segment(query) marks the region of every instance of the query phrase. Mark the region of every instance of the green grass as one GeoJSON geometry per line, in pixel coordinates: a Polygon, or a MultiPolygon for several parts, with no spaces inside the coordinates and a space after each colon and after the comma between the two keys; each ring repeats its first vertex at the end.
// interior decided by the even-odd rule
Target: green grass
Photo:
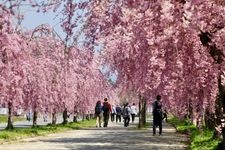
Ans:
{"type": "Polygon", "coordinates": [[[27,137],[41,136],[53,133],[61,132],[69,130],[81,129],[82,128],[94,127],[95,125],[95,120],[88,120],[90,121],[84,120],[86,121],[82,121],[75,123],[70,123],[63,125],[64,124],[50,125],[42,126],[38,126],[34,128],[33,127],[25,128],[16,128],[12,130],[6,130],[0,131],[0,143],[7,142],[11,142],[27,137]]]}
{"type": "MultiPolygon", "coordinates": [[[[6,123],[8,119],[8,115],[0,115],[0,123],[6,123]]],[[[13,116],[13,122],[17,121],[21,121],[25,120],[24,116],[13,116]]]]}
{"type": "Polygon", "coordinates": [[[208,129],[199,130],[195,129],[197,130],[193,130],[191,136],[191,140],[192,140],[191,144],[190,149],[195,150],[216,150],[218,146],[218,145],[221,141],[217,139],[213,139],[213,131],[212,131],[208,129]]]}
{"type": "Polygon", "coordinates": [[[168,121],[170,123],[176,127],[177,131],[181,133],[188,134],[193,130],[197,129],[196,128],[189,120],[181,120],[177,118],[173,117],[174,118],[169,118],[168,121]]]}
{"type": "Polygon", "coordinates": [[[180,120],[177,118],[170,118],[169,121],[169,123],[173,124],[176,128],[178,132],[183,133],[190,135],[190,144],[189,149],[192,150],[216,150],[218,146],[218,145],[221,141],[218,139],[213,139],[213,133],[215,132],[206,128],[204,128],[200,130],[193,125],[189,120],[180,120]]]}

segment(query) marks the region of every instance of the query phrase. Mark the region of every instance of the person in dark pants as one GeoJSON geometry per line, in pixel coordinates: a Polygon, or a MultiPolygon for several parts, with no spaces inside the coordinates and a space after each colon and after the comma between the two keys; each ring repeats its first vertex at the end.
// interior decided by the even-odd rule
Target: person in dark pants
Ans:
{"type": "Polygon", "coordinates": [[[122,109],[118,104],[116,107],[116,124],[118,121],[121,122],[122,109]]]}
{"type": "Polygon", "coordinates": [[[159,127],[159,135],[163,134],[162,133],[162,111],[161,96],[159,95],[157,95],[156,100],[153,104],[153,137],[156,133],[156,127],[159,127]]]}
{"type": "Polygon", "coordinates": [[[126,103],[124,106],[123,111],[124,125],[124,127],[128,127],[129,126],[130,118],[130,110],[129,103],[126,103]]]}
{"type": "Polygon", "coordinates": [[[114,122],[115,118],[114,120],[116,113],[116,109],[114,105],[112,105],[111,120],[111,122],[114,122]]]}
{"type": "Polygon", "coordinates": [[[168,113],[166,109],[164,109],[163,114],[163,120],[164,118],[167,123],[167,115],[168,113]]]}
{"type": "Polygon", "coordinates": [[[111,112],[111,106],[108,102],[108,99],[106,98],[104,98],[103,107],[103,119],[104,123],[103,127],[107,127],[108,126],[109,116],[111,112]]]}

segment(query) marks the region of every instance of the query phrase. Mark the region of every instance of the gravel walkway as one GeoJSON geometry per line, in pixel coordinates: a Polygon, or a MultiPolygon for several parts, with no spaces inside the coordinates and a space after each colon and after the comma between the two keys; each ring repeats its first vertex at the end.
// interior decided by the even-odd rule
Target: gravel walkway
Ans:
{"type": "Polygon", "coordinates": [[[186,136],[176,133],[173,127],[165,123],[163,125],[163,135],[161,136],[157,135],[152,137],[152,129],[134,130],[135,123],[130,125],[129,127],[125,128],[122,123],[113,123],[109,122],[109,127],[105,128],[94,128],[78,130],[74,130],[61,133],[53,134],[43,137],[39,137],[24,139],[18,143],[0,145],[0,150],[186,150],[186,141],[188,140],[186,136]]]}

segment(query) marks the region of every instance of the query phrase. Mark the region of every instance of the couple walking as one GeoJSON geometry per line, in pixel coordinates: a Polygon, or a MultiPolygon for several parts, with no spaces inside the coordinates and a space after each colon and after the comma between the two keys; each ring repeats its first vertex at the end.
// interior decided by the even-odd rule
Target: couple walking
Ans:
{"type": "Polygon", "coordinates": [[[104,98],[104,101],[102,106],[101,101],[97,101],[95,108],[96,122],[96,127],[101,127],[102,119],[103,116],[103,127],[107,127],[108,125],[109,118],[110,114],[112,111],[112,109],[110,103],[109,103],[107,98],[104,98]]]}

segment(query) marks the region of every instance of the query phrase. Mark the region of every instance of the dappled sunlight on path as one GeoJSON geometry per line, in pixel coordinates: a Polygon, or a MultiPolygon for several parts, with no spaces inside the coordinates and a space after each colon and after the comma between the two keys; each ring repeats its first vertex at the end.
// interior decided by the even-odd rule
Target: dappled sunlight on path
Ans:
{"type": "Polygon", "coordinates": [[[152,129],[150,128],[145,129],[141,130],[136,130],[135,128],[136,124],[131,124],[130,127],[125,128],[122,123],[117,123],[119,124],[109,122],[109,127],[105,128],[93,128],[78,130],[69,131],[62,133],[55,134],[49,135],[45,137],[39,137],[22,140],[25,142],[20,143],[0,145],[0,149],[9,150],[35,150],[39,149],[44,150],[104,150],[164,150],[185,150],[185,143],[187,140],[186,136],[175,133],[175,129],[169,125],[164,123],[163,134],[161,137],[157,133],[156,136],[152,136],[152,129]]]}

